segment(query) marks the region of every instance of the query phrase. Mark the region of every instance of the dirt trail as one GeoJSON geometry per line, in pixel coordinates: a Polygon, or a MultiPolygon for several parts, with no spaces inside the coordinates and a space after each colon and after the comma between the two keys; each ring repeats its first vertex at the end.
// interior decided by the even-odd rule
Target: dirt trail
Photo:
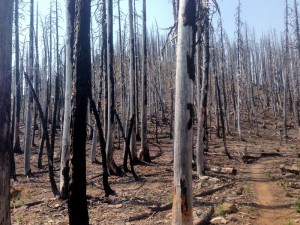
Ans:
{"type": "Polygon", "coordinates": [[[289,219],[294,212],[289,206],[285,205],[283,201],[282,201],[284,193],[281,187],[273,181],[271,179],[267,174],[267,165],[272,164],[276,162],[275,160],[270,160],[264,161],[260,160],[251,167],[252,179],[254,183],[254,190],[257,197],[256,201],[257,205],[257,209],[259,210],[259,216],[255,224],[260,225],[281,225],[288,224],[289,219]]]}

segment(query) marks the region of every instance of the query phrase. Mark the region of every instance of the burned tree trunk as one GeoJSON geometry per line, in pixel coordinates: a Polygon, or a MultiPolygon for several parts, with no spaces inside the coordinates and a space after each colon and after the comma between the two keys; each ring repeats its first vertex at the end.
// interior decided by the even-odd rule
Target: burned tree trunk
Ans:
{"type": "Polygon", "coordinates": [[[146,41],[147,37],[146,16],[146,0],[143,0],[143,53],[142,74],[142,99],[141,120],[141,149],[139,153],[139,159],[149,162],[151,161],[150,155],[149,153],[149,149],[147,137],[147,85],[147,48],[146,41]]]}
{"type": "Polygon", "coordinates": [[[12,47],[12,27],[13,5],[13,1],[9,0],[0,0],[0,19],[1,23],[0,30],[0,96],[0,122],[2,129],[0,136],[0,180],[1,184],[0,193],[0,224],[11,225],[10,210],[10,199],[9,195],[10,191],[10,150],[13,146],[10,146],[10,119],[11,101],[10,103],[11,95],[11,75],[12,47]]]}
{"type": "Polygon", "coordinates": [[[193,101],[193,88],[195,80],[195,68],[194,64],[195,46],[196,20],[196,5],[195,0],[180,0],[178,23],[178,33],[176,79],[175,110],[174,134],[174,190],[172,216],[172,224],[193,224],[192,197],[192,175],[191,171],[192,159],[193,127],[194,108],[193,101]]]}
{"type": "Polygon", "coordinates": [[[71,174],[70,189],[68,205],[69,213],[69,224],[89,224],[86,193],[86,136],[87,138],[86,126],[87,110],[88,96],[90,92],[91,78],[91,62],[90,39],[90,28],[91,6],[91,0],[77,0],[75,7],[75,32],[74,36],[73,75],[72,103],[71,130],[70,164],[71,174]]]}
{"type": "Polygon", "coordinates": [[[68,191],[69,169],[69,134],[70,126],[71,106],[72,84],[72,56],[73,54],[72,49],[74,41],[74,24],[75,4],[75,0],[68,0],[66,10],[66,26],[67,30],[66,51],[66,74],[65,91],[64,114],[63,132],[62,141],[61,159],[60,172],[60,198],[65,199],[68,197],[68,191]]]}

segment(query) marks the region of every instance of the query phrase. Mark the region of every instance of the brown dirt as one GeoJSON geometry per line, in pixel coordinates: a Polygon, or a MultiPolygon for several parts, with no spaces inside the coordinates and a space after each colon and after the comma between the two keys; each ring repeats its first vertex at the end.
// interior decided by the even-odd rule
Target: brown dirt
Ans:
{"type": "MultiPolygon", "coordinates": [[[[299,165],[300,160],[297,156],[300,149],[298,131],[295,127],[289,131],[289,138],[285,141],[281,140],[278,130],[267,121],[267,129],[263,129],[260,123],[260,136],[254,135],[244,127],[244,134],[245,142],[238,142],[236,134],[227,137],[229,150],[234,160],[228,160],[224,153],[222,140],[216,137],[215,130],[211,129],[210,151],[205,156],[205,162],[210,166],[233,167],[237,169],[237,175],[220,174],[208,171],[207,175],[215,180],[211,182],[199,182],[193,171],[194,217],[210,210],[211,205],[215,207],[215,213],[213,217],[221,215],[227,220],[227,224],[236,225],[277,224],[285,225],[300,224],[300,215],[296,211],[294,207],[300,195],[300,189],[293,188],[293,183],[299,182],[299,175],[281,172],[279,164],[294,165],[299,165]],[[272,157],[260,158],[252,164],[244,164],[241,157],[245,154],[258,156],[263,152],[280,152],[283,157],[272,157]],[[220,206],[225,202],[235,203],[238,209],[236,213],[224,215],[220,206]],[[228,184],[233,184],[212,194],[199,197],[199,193],[228,184]]],[[[160,212],[151,211],[152,208],[170,203],[172,199],[172,182],[173,178],[172,157],[172,141],[168,136],[168,127],[164,125],[159,128],[158,144],[162,151],[155,145],[149,144],[153,164],[145,166],[136,165],[136,170],[141,180],[136,182],[130,173],[122,177],[113,176],[108,179],[112,188],[117,192],[117,196],[104,197],[104,192],[102,186],[101,165],[89,163],[89,156],[90,146],[87,147],[87,188],[90,223],[94,225],[103,224],[171,224],[171,210],[167,209],[160,212]]],[[[23,155],[16,155],[16,161],[18,181],[12,182],[11,210],[12,214],[12,224],[68,224],[68,214],[67,203],[54,197],[51,192],[46,166],[41,171],[37,167],[37,147],[35,147],[31,159],[34,178],[28,178],[23,175],[23,155]],[[26,203],[38,202],[38,204],[30,206],[26,203]]],[[[115,155],[116,164],[121,165],[122,150],[116,150],[115,155]]],[[[59,178],[59,159],[55,158],[56,180],[58,184],[59,178]]],[[[156,143],[154,129],[152,126],[149,133],[150,141],[156,143]]],[[[55,148],[56,155],[59,155],[59,148],[55,148]]],[[[56,140],[59,144],[60,130],[56,140]]],[[[42,161],[46,165],[46,155],[42,161]]],[[[97,154],[97,158],[100,162],[101,157],[97,154]]],[[[40,141],[37,136],[36,144],[40,141]]],[[[115,146],[119,146],[116,140],[115,146]]]]}
{"type": "MultiPolygon", "coordinates": [[[[284,193],[281,186],[276,183],[272,182],[272,179],[265,173],[268,164],[273,165],[279,160],[266,160],[255,164],[251,168],[252,177],[254,184],[254,189],[257,195],[256,198],[257,207],[260,207],[259,216],[257,220],[257,225],[267,225],[271,224],[276,225],[282,225],[286,223],[294,216],[295,212],[289,204],[285,204],[284,196],[280,196],[284,193]]],[[[299,222],[296,223],[299,224],[299,222]]]]}

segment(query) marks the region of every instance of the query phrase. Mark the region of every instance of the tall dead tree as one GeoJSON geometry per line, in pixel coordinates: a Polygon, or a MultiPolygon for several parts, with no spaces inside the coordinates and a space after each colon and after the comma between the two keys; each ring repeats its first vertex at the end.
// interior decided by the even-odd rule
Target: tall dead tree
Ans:
{"type": "MultiPolygon", "coordinates": [[[[197,138],[196,153],[197,175],[200,176],[204,175],[204,163],[203,156],[204,154],[205,138],[207,142],[209,137],[205,137],[205,133],[207,116],[207,107],[209,71],[210,56],[209,47],[209,12],[208,1],[206,4],[200,3],[202,1],[199,1],[198,10],[201,15],[203,21],[200,21],[200,23],[203,23],[202,27],[202,35],[198,29],[198,35],[200,40],[203,39],[201,44],[202,48],[202,57],[198,57],[202,59],[202,72],[199,64],[198,67],[197,81],[198,83],[198,123],[197,138]]],[[[200,51],[200,45],[197,50],[200,51]]],[[[200,29],[201,24],[197,27],[200,29]]],[[[196,55],[200,56],[200,52],[196,55]]],[[[198,63],[201,62],[198,58],[198,63]]]]}
{"type": "Polygon", "coordinates": [[[108,172],[111,174],[118,174],[118,169],[114,161],[113,156],[114,146],[113,142],[114,140],[115,118],[114,111],[115,107],[114,84],[114,75],[113,64],[114,60],[113,41],[113,0],[108,0],[107,3],[108,12],[107,15],[107,45],[108,49],[107,54],[107,73],[108,99],[107,97],[108,105],[108,109],[107,107],[108,113],[107,129],[106,142],[106,152],[108,172]]]}
{"type": "Polygon", "coordinates": [[[20,140],[20,121],[21,101],[21,96],[20,67],[19,62],[20,64],[19,55],[20,57],[19,38],[19,0],[15,0],[15,16],[14,20],[15,30],[15,98],[16,96],[15,105],[15,122],[14,127],[15,125],[14,132],[14,152],[17,153],[21,153],[20,140]]]}
{"type": "Polygon", "coordinates": [[[75,5],[75,0],[68,0],[66,3],[66,37],[67,35],[66,44],[66,55],[65,90],[64,113],[63,133],[62,140],[61,160],[60,169],[60,198],[64,199],[68,197],[68,191],[69,169],[69,137],[71,110],[72,81],[72,58],[73,54],[74,32],[74,27],[75,5]]]}
{"type": "MultiPolygon", "coordinates": [[[[129,6],[129,28],[130,32],[129,37],[130,58],[129,73],[130,85],[129,83],[130,89],[130,101],[129,106],[130,110],[130,117],[136,114],[135,107],[135,58],[134,37],[133,16],[133,9],[132,0],[128,0],[129,6]]],[[[136,130],[135,125],[134,125],[131,136],[130,143],[130,150],[133,160],[137,160],[136,145],[136,130]]]]}
{"type": "Polygon", "coordinates": [[[174,188],[172,218],[172,224],[193,224],[192,197],[192,173],[191,169],[192,161],[193,125],[194,110],[193,99],[193,90],[195,79],[195,67],[194,63],[195,47],[196,21],[196,4],[195,0],[182,0],[179,2],[178,25],[178,36],[176,68],[176,83],[174,129],[174,188]]]}
{"type": "Polygon", "coordinates": [[[68,202],[69,214],[69,223],[73,225],[78,224],[89,224],[86,191],[86,141],[87,133],[86,128],[87,110],[88,96],[90,92],[91,78],[91,58],[90,35],[91,2],[90,0],[77,0],[75,6],[75,20],[74,24],[75,26],[73,54],[73,80],[72,97],[71,136],[70,159],[71,178],[69,198],[68,202]]]}
{"type": "Polygon", "coordinates": [[[284,93],[283,102],[283,133],[284,137],[287,137],[287,104],[288,86],[288,74],[289,68],[288,64],[290,63],[289,60],[289,31],[288,12],[288,4],[287,0],[285,2],[286,6],[285,7],[285,44],[284,63],[284,68],[283,77],[284,75],[283,84],[283,89],[284,93]]]}
{"type": "Polygon", "coordinates": [[[142,88],[141,93],[142,91],[142,95],[141,122],[141,149],[139,153],[139,159],[149,162],[151,161],[150,155],[149,152],[149,148],[147,140],[147,41],[146,43],[147,37],[146,14],[146,0],[143,0],[143,47],[142,60],[143,58],[142,67],[142,88]]]}
{"type": "Polygon", "coordinates": [[[0,122],[2,130],[0,134],[0,224],[9,225],[11,224],[10,211],[10,151],[12,147],[10,144],[10,130],[11,90],[11,80],[12,74],[11,69],[12,63],[12,28],[13,6],[13,1],[9,0],[0,0],[0,19],[1,23],[0,30],[0,94],[0,122]]]}
{"type": "Polygon", "coordinates": [[[241,120],[241,113],[240,106],[241,102],[240,93],[240,81],[242,73],[241,62],[242,61],[241,56],[241,44],[242,40],[241,31],[242,24],[241,17],[241,4],[240,0],[239,0],[237,10],[237,16],[236,20],[237,30],[236,32],[237,36],[237,69],[235,78],[236,88],[236,110],[237,124],[239,139],[241,142],[243,139],[242,135],[241,120]]]}
{"type": "MultiPolygon", "coordinates": [[[[299,82],[298,76],[299,73],[296,72],[295,78],[293,82],[294,84],[293,90],[294,92],[294,100],[293,104],[294,108],[294,114],[300,135],[300,124],[299,105],[299,94],[298,90],[297,85],[299,82]]],[[[300,55],[300,30],[298,9],[298,5],[297,0],[294,0],[294,7],[295,19],[295,23],[294,28],[295,26],[296,44],[296,49],[298,56],[299,59],[300,55]]],[[[296,64],[299,66],[299,63],[296,64]]]]}
{"type": "MultiPolygon", "coordinates": [[[[27,94],[28,98],[27,99],[26,112],[25,133],[25,139],[24,144],[25,142],[24,155],[24,174],[27,176],[31,176],[30,157],[31,153],[31,149],[32,121],[32,110],[33,98],[27,83],[27,94]]],[[[34,0],[30,0],[30,18],[29,39],[29,77],[32,83],[33,81],[33,71],[34,61],[33,56],[34,52],[34,42],[33,38],[34,30],[34,0]]]]}

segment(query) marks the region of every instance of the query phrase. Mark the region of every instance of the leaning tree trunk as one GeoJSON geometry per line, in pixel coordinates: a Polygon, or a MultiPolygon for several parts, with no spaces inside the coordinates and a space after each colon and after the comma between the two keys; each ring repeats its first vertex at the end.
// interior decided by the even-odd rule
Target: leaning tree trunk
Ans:
{"type": "Polygon", "coordinates": [[[72,49],[74,41],[74,24],[75,4],[75,0],[68,0],[66,4],[66,26],[67,30],[66,51],[66,72],[65,91],[64,114],[63,132],[62,141],[61,159],[60,170],[60,198],[65,199],[68,197],[68,191],[69,169],[69,134],[70,126],[71,106],[72,84],[72,57],[73,53],[72,49]]]}
{"type": "Polygon", "coordinates": [[[147,49],[146,40],[147,36],[146,17],[146,0],[143,0],[143,52],[142,73],[142,91],[141,89],[142,95],[142,99],[141,120],[141,149],[139,153],[139,158],[144,161],[149,162],[151,161],[147,139],[147,112],[146,114],[147,106],[147,49]]]}
{"type": "Polygon", "coordinates": [[[196,9],[196,5],[195,0],[181,0],[180,2],[178,24],[178,33],[177,56],[175,105],[174,154],[174,190],[172,216],[172,224],[193,224],[192,197],[192,173],[191,169],[192,161],[193,125],[193,107],[193,88],[195,80],[195,72],[194,59],[195,51],[196,9]]]}
{"type": "Polygon", "coordinates": [[[13,1],[9,0],[0,0],[0,19],[1,23],[0,30],[0,94],[0,122],[1,126],[0,139],[0,205],[0,224],[9,225],[11,224],[10,213],[10,199],[9,195],[10,191],[10,150],[12,146],[10,146],[10,119],[11,101],[10,103],[11,95],[11,72],[12,50],[12,27],[13,5],[13,1]]]}
{"type": "Polygon", "coordinates": [[[72,99],[71,136],[70,159],[71,178],[70,183],[70,193],[68,202],[69,216],[69,222],[71,225],[80,224],[89,224],[88,211],[87,207],[86,186],[86,136],[87,138],[86,126],[88,95],[90,93],[91,77],[91,62],[90,39],[90,28],[91,6],[91,0],[76,0],[75,20],[74,51],[73,61],[74,59],[73,68],[73,88],[72,99]]]}

